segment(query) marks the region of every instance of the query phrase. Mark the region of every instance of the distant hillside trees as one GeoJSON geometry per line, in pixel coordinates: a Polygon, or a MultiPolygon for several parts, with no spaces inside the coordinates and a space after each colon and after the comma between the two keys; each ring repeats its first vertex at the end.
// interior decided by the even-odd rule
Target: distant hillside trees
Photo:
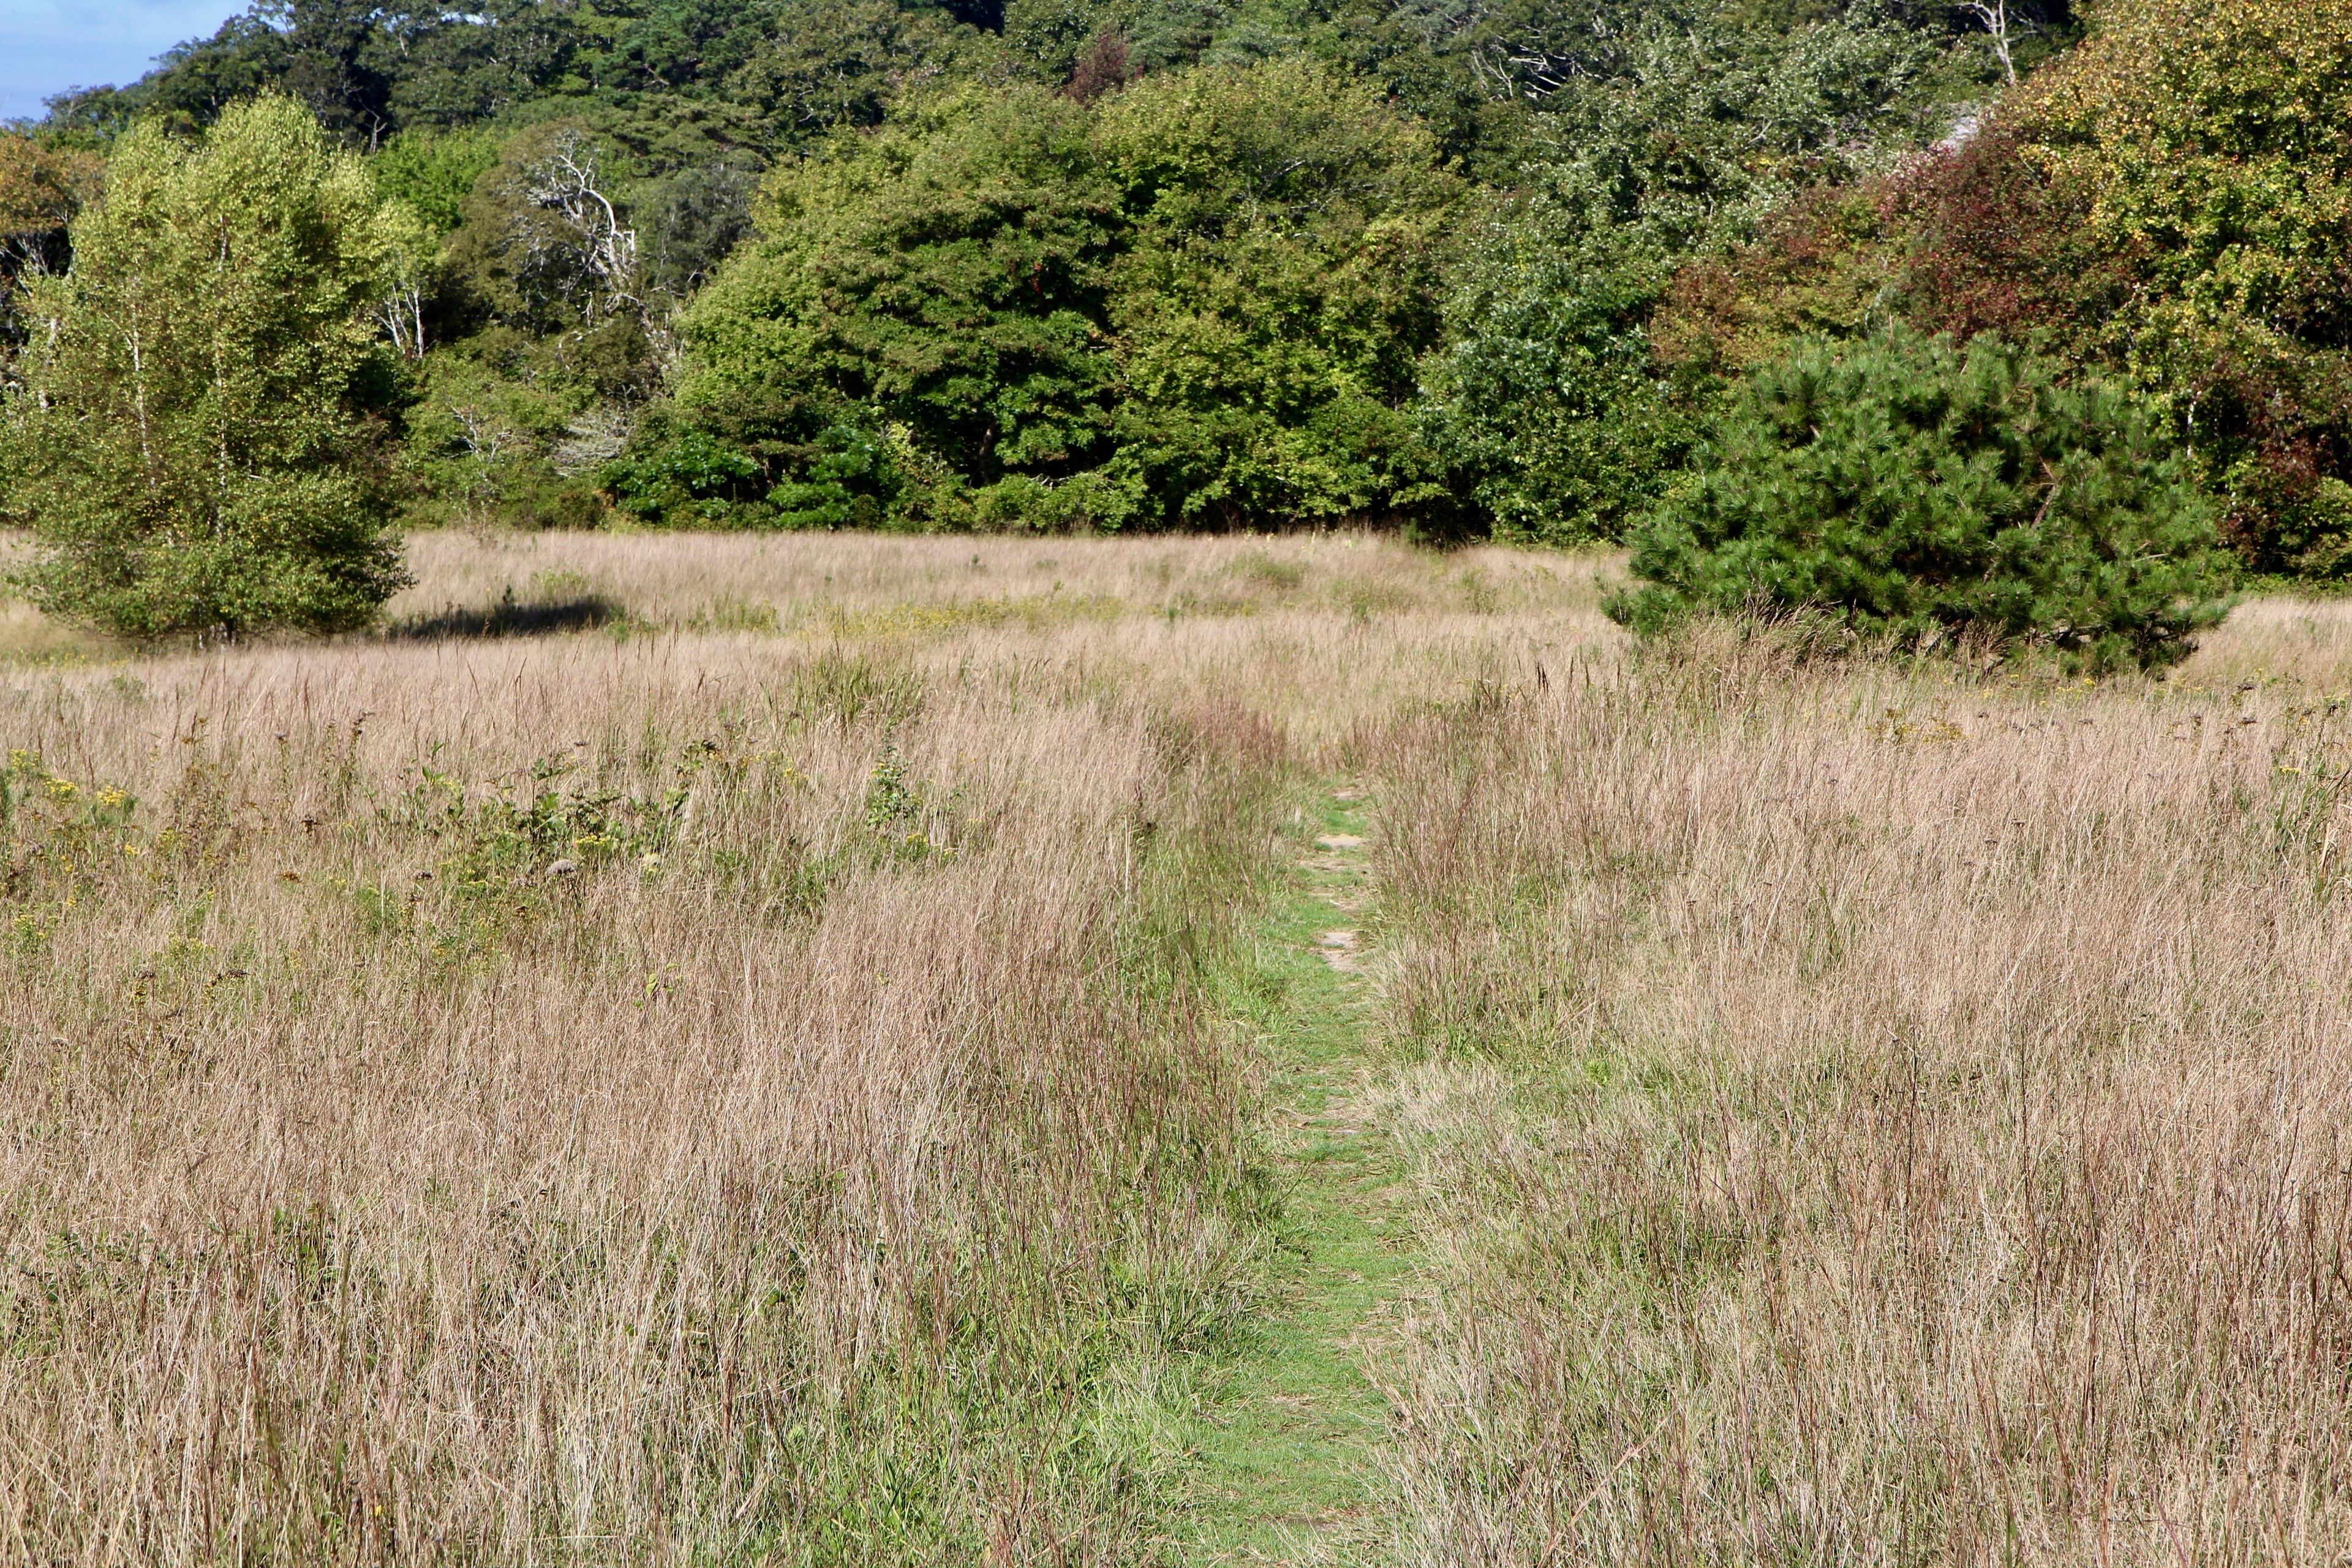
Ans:
{"type": "Polygon", "coordinates": [[[1883,603],[1772,566],[1759,587],[1813,582],[1840,616],[1916,629],[1997,625],[2091,660],[2162,661],[2208,603],[2211,561],[2195,516],[2262,573],[2352,579],[2352,0],[1822,5],[1811,0],[487,0],[460,10],[357,0],[269,0],[173,52],[147,79],[61,99],[31,134],[0,138],[0,348],[11,390],[9,515],[40,522],[57,546],[43,591],[128,625],[348,624],[389,580],[366,562],[388,517],[408,525],[1244,529],[1373,520],[1433,536],[1636,542],[1685,602],[1728,604],[1737,575],[1832,533],[1868,557],[1863,521],[1935,514],[1936,538],[2022,542],[2092,578],[2022,602],[2068,607],[2037,628],[1914,584],[1883,603]],[[2042,523],[2018,523],[2009,489],[1945,482],[1996,460],[1880,395],[1900,374],[2074,431],[2111,476],[2116,534],[2156,553],[2134,586],[2095,566],[2083,487],[2016,479],[2042,523]],[[250,175],[275,193],[218,220],[282,282],[277,300],[203,286],[180,219],[132,225],[119,213],[208,210],[194,171],[276,124],[316,177],[250,175]],[[172,578],[213,544],[149,550],[156,521],[195,514],[241,521],[170,536],[258,542],[310,531],[340,563],[302,589],[289,565],[209,600],[172,578]],[[1768,438],[1783,390],[1836,384],[1881,424],[1768,438]],[[1801,517],[1765,491],[1864,452],[1885,482],[1877,501],[1805,480],[1801,517]],[[247,370],[174,381],[151,357],[251,343],[247,370]],[[280,222],[288,192],[368,216],[280,222]],[[135,363],[117,328],[66,328],[143,312],[135,363]]]}
{"type": "Polygon", "coordinates": [[[1784,194],[1876,166],[1917,133],[1940,94],[1983,76],[1941,12],[1901,24],[1778,0],[1390,5],[1384,0],[490,0],[461,9],[339,0],[260,0],[135,83],[63,97],[38,132],[43,148],[101,148],[134,121],[189,137],[262,89],[299,100],[414,218],[413,261],[379,317],[399,363],[387,490],[404,521],[583,525],[619,516],[690,525],[1237,527],[1363,517],[1545,539],[1612,535],[1682,459],[1691,418],[1653,364],[1646,326],[1675,268],[1695,247],[1731,244],[1784,194]]]}

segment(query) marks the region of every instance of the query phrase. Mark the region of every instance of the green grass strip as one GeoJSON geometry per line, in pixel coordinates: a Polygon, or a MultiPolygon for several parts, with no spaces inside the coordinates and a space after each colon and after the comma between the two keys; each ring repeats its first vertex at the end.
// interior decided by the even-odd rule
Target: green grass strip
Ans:
{"type": "Polygon", "coordinates": [[[1182,1539],[1184,1560],[1198,1563],[1322,1563],[1357,1559],[1386,1536],[1378,1514],[1383,1485],[1375,1455],[1385,1436],[1385,1403],[1363,1370],[1370,1342],[1413,1267],[1402,1181],[1405,1163],[1363,1102],[1370,1076],[1371,985],[1334,934],[1360,935],[1370,894],[1366,854],[1359,843],[1370,831],[1360,804],[1342,791],[1324,791],[1305,813],[1301,863],[1244,949],[1230,1005],[1237,1025],[1258,1043],[1265,1078],[1259,1119],[1263,1148],[1284,1201],[1276,1300],[1252,1348],[1236,1362],[1196,1436],[1194,1496],[1182,1539]]]}

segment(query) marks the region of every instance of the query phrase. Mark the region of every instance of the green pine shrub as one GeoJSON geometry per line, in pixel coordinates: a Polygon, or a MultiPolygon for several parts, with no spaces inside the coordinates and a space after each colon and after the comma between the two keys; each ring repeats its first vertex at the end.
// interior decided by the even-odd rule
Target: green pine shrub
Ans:
{"type": "Polygon", "coordinates": [[[1861,345],[1804,341],[1753,375],[1721,416],[1694,470],[1636,529],[1632,567],[1649,585],[1612,599],[1611,615],[1638,630],[1655,630],[1693,611],[1818,610],[1863,633],[1924,646],[1959,640],[2055,649],[2070,665],[2095,671],[2166,665],[2187,654],[2194,633],[2221,618],[2227,571],[2210,504],[2185,478],[2183,464],[2120,392],[2097,382],[2059,384],[2049,363],[1987,335],[1966,345],[1901,330],[1861,345]]]}

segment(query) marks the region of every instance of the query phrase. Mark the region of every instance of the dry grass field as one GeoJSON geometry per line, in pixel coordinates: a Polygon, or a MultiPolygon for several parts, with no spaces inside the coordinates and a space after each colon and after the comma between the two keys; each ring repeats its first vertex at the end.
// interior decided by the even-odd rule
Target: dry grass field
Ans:
{"type": "Polygon", "coordinates": [[[1436,556],[1372,537],[1160,541],[446,534],[412,542],[418,582],[375,637],[157,653],[92,646],[16,610],[0,617],[0,1561],[50,1563],[2315,1564],[2352,1552],[2352,610],[2278,601],[2247,605],[2170,680],[2100,686],[1825,651],[1801,626],[1630,645],[1599,616],[1594,561],[1486,550],[1436,556]],[[1379,1394],[1352,1444],[1376,1480],[1345,1505],[1245,1496],[1252,1399],[1318,1356],[1379,1394]],[[1370,1270],[1317,1245],[1341,1181],[1395,1268],[1344,1335],[1309,1309],[1370,1270]],[[1346,809],[1366,822],[1360,901],[1299,903],[1318,827],[1346,809]],[[1305,1150],[1284,1054],[1319,1027],[1346,1124],[1305,1150]],[[1340,909],[1335,975],[1295,937],[1340,909]],[[1350,1167],[1339,1134],[1396,1152],[1350,1167]],[[1275,1520],[1237,1546],[1220,1515],[1275,1520]]]}
{"type": "Polygon", "coordinates": [[[2339,615],[2253,606],[2171,689],[1976,686],[1795,658],[1788,646],[1715,633],[1587,677],[1397,726],[1371,749],[1392,834],[1381,857],[1393,1030],[1419,1057],[1392,1084],[1391,1111],[1417,1149],[1430,1268],[1396,1377],[1404,1495],[1422,1563],[2316,1563],[2352,1549],[2352,1013],[2342,797],[2352,760],[2339,615]]]}

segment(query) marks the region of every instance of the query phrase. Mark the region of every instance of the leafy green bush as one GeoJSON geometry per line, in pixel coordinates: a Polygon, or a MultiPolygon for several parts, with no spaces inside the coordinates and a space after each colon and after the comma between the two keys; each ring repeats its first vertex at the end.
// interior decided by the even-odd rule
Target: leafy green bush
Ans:
{"type": "Polygon", "coordinates": [[[325,630],[363,624],[404,580],[388,516],[378,437],[397,389],[372,315],[397,274],[398,226],[354,158],[331,152],[310,113],[288,99],[266,97],[230,109],[200,143],[184,143],[146,126],[117,144],[102,196],[73,220],[71,270],[32,279],[25,310],[41,328],[16,365],[23,380],[6,399],[0,514],[32,530],[42,553],[21,581],[43,608],[134,636],[284,626],[325,630]]]}
{"type": "Polygon", "coordinates": [[[755,460],[722,445],[706,432],[688,426],[667,430],[660,439],[643,444],[608,467],[604,479],[621,507],[644,521],[669,524],[713,521],[726,515],[730,493],[759,472],[755,460]]]}
{"type": "Polygon", "coordinates": [[[1671,271],[1667,254],[1636,226],[1620,225],[1551,193],[1528,193],[1496,205],[1475,227],[1457,267],[1446,309],[1449,342],[1423,365],[1421,417],[1426,437],[1498,538],[1556,543],[1617,538],[1678,467],[1692,437],[1687,416],[1673,402],[1643,325],[1671,271]]]}
{"type": "Polygon", "coordinates": [[[1822,609],[1858,629],[1927,645],[1948,637],[2048,646],[2091,670],[2168,664],[2189,651],[2192,633],[2221,619],[2226,576],[2210,507],[2122,394],[2103,384],[2058,385],[2049,363],[1986,336],[1967,346],[1900,331],[1860,346],[1802,342],[1784,359],[1756,374],[1724,416],[1692,475],[1636,531],[1633,569],[1651,585],[1612,600],[1610,614],[1637,629],[1654,629],[1692,610],[1822,609]]]}
{"type": "Polygon", "coordinates": [[[887,443],[856,421],[844,421],[819,433],[798,479],[789,479],[771,489],[766,498],[772,526],[784,529],[875,527],[883,520],[883,504],[898,488],[898,477],[887,443]]]}
{"type": "Polygon", "coordinates": [[[1086,104],[1035,89],[951,92],[771,176],[758,207],[760,233],[701,294],[683,321],[688,355],[669,421],[702,429],[758,465],[767,503],[806,521],[855,518],[856,498],[874,498],[900,525],[1104,528],[1242,524],[1403,511],[1433,500],[1436,464],[1410,419],[1417,357],[1436,340],[1440,237],[1459,189],[1426,133],[1360,86],[1303,61],[1174,72],[1086,104]],[[888,465],[847,472],[856,454],[819,435],[849,426],[889,432],[888,465]]]}
{"type": "Polygon", "coordinates": [[[396,475],[406,500],[402,520],[406,526],[593,527],[604,514],[592,473],[616,452],[625,430],[586,386],[548,372],[543,361],[530,375],[516,374],[479,350],[514,342],[514,334],[495,328],[470,342],[435,352],[410,369],[409,397],[396,475]]]}

